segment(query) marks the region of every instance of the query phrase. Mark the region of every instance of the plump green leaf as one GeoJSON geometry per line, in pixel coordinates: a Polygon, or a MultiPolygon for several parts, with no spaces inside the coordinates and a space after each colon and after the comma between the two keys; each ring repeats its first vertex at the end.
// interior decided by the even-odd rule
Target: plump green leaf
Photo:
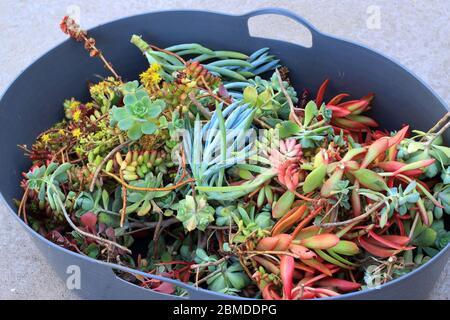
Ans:
{"type": "Polygon", "coordinates": [[[304,123],[302,124],[306,127],[309,125],[312,120],[317,114],[318,110],[317,106],[315,102],[311,100],[312,101],[309,101],[305,107],[304,123]]]}
{"type": "Polygon", "coordinates": [[[380,175],[373,171],[368,169],[363,168],[352,172],[362,185],[367,188],[376,191],[383,191],[388,190],[388,188],[384,180],[380,175]]]}
{"type": "Polygon", "coordinates": [[[134,125],[135,121],[131,118],[124,118],[118,122],[118,126],[121,130],[126,131],[128,130],[134,125]]]}
{"type": "Polygon", "coordinates": [[[150,122],[147,122],[141,125],[141,127],[142,133],[147,134],[152,134],[156,131],[157,127],[154,123],[150,122]]]}
{"type": "Polygon", "coordinates": [[[243,102],[254,106],[256,103],[258,97],[258,93],[256,88],[252,86],[249,86],[245,88],[243,92],[243,102]]]}
{"type": "Polygon", "coordinates": [[[327,166],[326,164],[322,164],[316,168],[310,173],[307,176],[304,183],[303,188],[304,193],[308,193],[312,191],[321,186],[326,175],[327,171],[327,166]]]}
{"type": "Polygon", "coordinates": [[[290,137],[294,135],[299,132],[300,132],[301,128],[298,125],[291,121],[285,121],[280,124],[279,131],[280,138],[284,139],[285,138],[290,137]]]}

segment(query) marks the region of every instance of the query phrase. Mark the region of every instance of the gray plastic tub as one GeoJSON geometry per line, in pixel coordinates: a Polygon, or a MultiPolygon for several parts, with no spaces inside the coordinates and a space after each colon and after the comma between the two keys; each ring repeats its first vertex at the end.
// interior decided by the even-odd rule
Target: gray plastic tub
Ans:
{"type": "MultiPolygon", "coordinates": [[[[239,16],[200,11],[167,11],[150,13],[126,18],[96,27],[89,32],[97,41],[124,79],[135,79],[147,64],[143,56],[129,41],[132,34],[141,34],[146,39],[162,47],[178,43],[197,42],[214,49],[229,49],[250,53],[261,47],[269,47],[291,71],[293,82],[298,90],[304,87],[316,90],[325,78],[332,79],[327,94],[331,95],[344,91],[360,97],[370,92],[376,92],[373,115],[385,129],[397,129],[404,123],[409,123],[413,128],[426,130],[445,114],[448,108],[432,89],[402,66],[388,58],[363,46],[321,33],[301,17],[283,9],[262,9],[239,16]],[[310,49],[287,42],[251,37],[248,30],[248,18],[264,14],[278,14],[294,20],[306,27],[311,32],[313,44],[310,49]]],[[[23,72],[11,85],[0,101],[0,145],[2,149],[0,160],[0,191],[9,211],[31,236],[45,257],[63,279],[68,277],[68,267],[74,265],[79,266],[81,271],[81,287],[77,292],[81,297],[95,299],[167,299],[180,298],[147,290],[118,278],[112,270],[118,267],[71,252],[48,241],[28,227],[17,215],[12,199],[21,197],[22,191],[19,185],[21,172],[29,168],[29,162],[18,148],[18,143],[31,145],[37,135],[63,117],[62,101],[73,96],[81,100],[88,99],[88,91],[82,84],[94,79],[95,74],[108,75],[100,62],[89,58],[82,45],[69,39],[44,55],[23,72]]],[[[339,296],[334,299],[418,299],[427,297],[447,262],[450,254],[450,244],[425,265],[405,276],[374,289],[339,296]]],[[[188,286],[178,281],[155,277],[181,286],[188,291],[190,299],[242,299],[188,286]]],[[[135,270],[120,268],[124,271],[139,273],[135,270]]],[[[446,140],[450,142],[450,135],[447,131],[446,140]]]]}

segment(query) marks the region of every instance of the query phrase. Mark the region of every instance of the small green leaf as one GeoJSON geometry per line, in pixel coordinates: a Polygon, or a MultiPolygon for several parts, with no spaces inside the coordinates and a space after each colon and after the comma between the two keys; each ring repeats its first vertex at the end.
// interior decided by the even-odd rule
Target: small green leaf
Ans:
{"type": "Polygon", "coordinates": [[[160,104],[160,100],[158,100],[154,102],[149,102],[150,104],[148,114],[148,116],[152,118],[156,118],[161,113],[163,109],[162,110],[162,105],[160,104]]]}
{"type": "Polygon", "coordinates": [[[137,98],[133,95],[129,94],[124,97],[124,105],[132,105],[136,103],[137,102],[137,98]]]}
{"type": "Polygon", "coordinates": [[[134,120],[131,118],[127,118],[123,119],[118,122],[118,126],[121,130],[126,131],[130,129],[134,124],[134,120]]]}
{"type": "Polygon", "coordinates": [[[299,132],[300,132],[301,128],[295,123],[291,121],[285,121],[280,124],[279,131],[280,138],[284,139],[285,138],[290,137],[294,135],[299,132]]]}
{"type": "Polygon", "coordinates": [[[124,108],[119,108],[115,106],[112,109],[112,113],[113,117],[116,121],[120,121],[120,120],[125,118],[128,117],[128,111],[124,108]]]}
{"type": "Polygon", "coordinates": [[[286,214],[290,209],[293,203],[295,198],[295,194],[290,191],[286,191],[278,200],[274,206],[274,207],[272,211],[272,216],[275,218],[280,218],[286,214]]]}
{"type": "Polygon", "coordinates": [[[360,182],[363,186],[372,190],[377,191],[384,191],[389,189],[386,184],[384,180],[380,175],[373,171],[363,168],[365,169],[359,169],[355,171],[352,172],[354,175],[360,182]]]}
{"type": "Polygon", "coordinates": [[[61,164],[53,173],[52,176],[56,177],[61,174],[66,173],[71,167],[72,166],[71,163],[67,163],[69,162],[61,164]]]}
{"type": "Polygon", "coordinates": [[[448,147],[436,145],[433,145],[433,148],[435,148],[443,152],[447,158],[450,158],[450,148],[448,147]]]}
{"type": "Polygon", "coordinates": [[[251,105],[255,105],[258,97],[258,93],[256,88],[251,86],[249,86],[245,88],[243,92],[243,101],[244,103],[248,103],[251,105]]]}
{"type": "Polygon", "coordinates": [[[156,131],[157,127],[154,123],[150,122],[147,122],[141,125],[141,127],[142,133],[147,134],[152,134],[156,131]]]}
{"type": "Polygon", "coordinates": [[[423,247],[428,247],[433,245],[437,237],[437,235],[436,231],[431,228],[427,227],[425,227],[421,233],[413,240],[413,244],[423,247]]]}
{"type": "Polygon", "coordinates": [[[317,115],[318,108],[315,102],[311,100],[312,101],[309,101],[305,107],[304,126],[307,127],[315,116],[317,115]]]}
{"type": "Polygon", "coordinates": [[[139,124],[135,123],[128,131],[128,137],[132,140],[138,140],[142,135],[141,127],[139,124]]]}
{"type": "Polygon", "coordinates": [[[320,166],[315,169],[309,174],[307,176],[304,183],[303,188],[304,193],[308,193],[314,190],[320,186],[321,186],[326,175],[327,171],[327,165],[325,164],[321,164],[320,166]]]}
{"type": "Polygon", "coordinates": [[[383,228],[386,224],[388,220],[388,211],[387,207],[385,207],[381,210],[380,217],[380,227],[383,228]]]}

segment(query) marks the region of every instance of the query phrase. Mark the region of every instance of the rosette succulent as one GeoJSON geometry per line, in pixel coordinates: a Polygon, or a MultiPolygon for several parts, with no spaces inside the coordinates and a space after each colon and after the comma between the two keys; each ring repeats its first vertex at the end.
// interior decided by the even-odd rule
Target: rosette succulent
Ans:
{"type": "Polygon", "coordinates": [[[202,196],[198,196],[195,198],[189,195],[187,195],[185,199],[181,200],[176,206],[177,214],[177,219],[181,221],[184,227],[187,231],[191,231],[197,229],[204,231],[209,224],[214,220],[215,209],[208,205],[206,197],[202,196]]]}
{"type": "Polygon", "coordinates": [[[113,125],[117,124],[122,131],[127,131],[128,137],[132,140],[137,140],[144,134],[154,134],[158,128],[158,117],[166,106],[164,101],[159,99],[155,100],[151,100],[147,92],[141,87],[137,81],[125,83],[123,90],[124,92],[124,107],[120,107],[114,106],[111,112],[113,125]]]}

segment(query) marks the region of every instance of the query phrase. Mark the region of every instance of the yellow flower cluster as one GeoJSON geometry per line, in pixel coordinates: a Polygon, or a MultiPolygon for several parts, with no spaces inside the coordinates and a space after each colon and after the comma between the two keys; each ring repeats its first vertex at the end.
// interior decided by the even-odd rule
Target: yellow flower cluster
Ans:
{"type": "Polygon", "coordinates": [[[120,82],[116,80],[112,77],[108,77],[103,81],[91,86],[89,89],[91,96],[97,96],[104,95],[110,93],[111,89],[111,87],[120,85],[120,82]]]}
{"type": "Polygon", "coordinates": [[[75,128],[77,129],[72,130],[72,136],[76,138],[79,138],[81,135],[81,130],[79,128],[75,128]]]}
{"type": "Polygon", "coordinates": [[[73,119],[76,123],[77,122],[80,120],[81,112],[79,109],[77,110],[73,113],[73,119]]]}
{"type": "Polygon", "coordinates": [[[81,104],[81,102],[73,99],[74,98],[72,98],[69,103],[68,107],[69,109],[74,110],[78,108],[81,104]]]}
{"type": "Polygon", "coordinates": [[[47,143],[50,139],[50,135],[46,133],[47,134],[44,134],[41,136],[41,140],[42,142],[47,143]]]}
{"type": "Polygon", "coordinates": [[[72,119],[73,117],[73,113],[76,112],[81,104],[81,102],[76,100],[73,98],[69,99],[71,100],[65,100],[63,105],[64,105],[65,114],[68,119],[72,119]]]}
{"type": "Polygon", "coordinates": [[[162,79],[160,74],[158,73],[161,69],[161,65],[157,64],[158,63],[153,63],[146,71],[140,74],[140,80],[144,87],[148,89],[153,87],[159,84],[159,83],[162,79]]]}

